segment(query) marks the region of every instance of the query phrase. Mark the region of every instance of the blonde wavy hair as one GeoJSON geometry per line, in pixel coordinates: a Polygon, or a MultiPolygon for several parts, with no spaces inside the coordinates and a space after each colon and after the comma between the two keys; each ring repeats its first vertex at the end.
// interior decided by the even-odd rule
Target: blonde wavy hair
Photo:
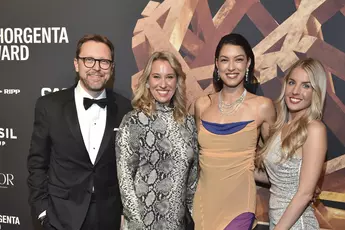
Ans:
{"type": "Polygon", "coordinates": [[[146,86],[151,73],[152,67],[153,62],[159,60],[167,61],[170,65],[174,71],[177,77],[177,85],[175,93],[171,99],[171,103],[174,108],[173,115],[175,120],[181,123],[183,122],[187,114],[186,95],[186,86],[185,82],[186,78],[186,75],[183,71],[181,65],[177,59],[172,53],[166,51],[154,52],[149,59],[147,64],[143,71],[142,75],[139,77],[138,84],[134,92],[134,96],[132,100],[132,104],[133,108],[143,111],[146,115],[150,116],[156,111],[155,104],[155,100],[150,91],[146,86]]]}
{"type": "Polygon", "coordinates": [[[296,68],[302,68],[307,74],[313,90],[311,104],[306,110],[304,114],[296,121],[290,125],[287,131],[288,135],[282,139],[282,150],[286,155],[281,157],[281,161],[285,160],[292,157],[300,147],[302,147],[307,138],[307,124],[313,120],[322,120],[323,109],[326,93],[326,86],[327,78],[325,70],[322,64],[318,60],[311,58],[307,58],[296,62],[289,70],[284,79],[281,93],[279,97],[275,102],[277,113],[277,120],[271,128],[270,133],[271,133],[270,137],[263,147],[258,153],[256,161],[256,165],[259,167],[263,167],[263,159],[271,147],[273,141],[280,133],[283,127],[289,121],[289,111],[284,99],[287,82],[289,81],[291,74],[296,68]]]}

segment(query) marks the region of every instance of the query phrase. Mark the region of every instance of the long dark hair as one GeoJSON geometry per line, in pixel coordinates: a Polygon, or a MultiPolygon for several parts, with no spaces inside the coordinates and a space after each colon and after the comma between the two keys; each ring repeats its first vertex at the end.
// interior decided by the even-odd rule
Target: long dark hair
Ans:
{"type": "Polygon", "coordinates": [[[215,54],[215,65],[213,75],[213,82],[216,92],[219,92],[223,87],[223,82],[218,76],[218,69],[216,65],[216,62],[219,57],[220,51],[224,45],[230,44],[242,47],[247,57],[247,59],[251,59],[251,63],[249,67],[248,76],[248,81],[244,81],[244,86],[246,90],[250,92],[255,94],[259,84],[258,81],[254,75],[255,58],[251,47],[249,43],[242,35],[234,33],[230,33],[222,37],[217,46],[215,54]]]}

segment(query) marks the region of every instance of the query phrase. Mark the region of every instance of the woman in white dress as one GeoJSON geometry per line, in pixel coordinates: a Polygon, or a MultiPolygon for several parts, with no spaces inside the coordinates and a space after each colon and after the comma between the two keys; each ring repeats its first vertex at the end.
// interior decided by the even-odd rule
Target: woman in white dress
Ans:
{"type": "Polygon", "coordinates": [[[326,127],[321,121],[323,108],[326,92],[326,73],[321,63],[315,59],[309,58],[297,62],[291,67],[284,80],[281,94],[276,103],[277,113],[277,120],[271,130],[271,136],[259,153],[258,161],[258,165],[264,164],[271,185],[270,190],[269,211],[270,225],[270,229],[281,230],[292,229],[296,230],[309,229],[320,229],[311,206],[311,201],[322,170],[327,148],[327,142],[326,127]]]}

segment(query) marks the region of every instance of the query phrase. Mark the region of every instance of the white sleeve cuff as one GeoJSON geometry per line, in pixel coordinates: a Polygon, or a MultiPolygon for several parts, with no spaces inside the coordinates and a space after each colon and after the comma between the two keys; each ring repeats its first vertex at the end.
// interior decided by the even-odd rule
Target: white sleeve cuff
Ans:
{"type": "Polygon", "coordinates": [[[46,210],[42,212],[38,217],[38,219],[42,218],[42,217],[46,216],[46,210]]]}

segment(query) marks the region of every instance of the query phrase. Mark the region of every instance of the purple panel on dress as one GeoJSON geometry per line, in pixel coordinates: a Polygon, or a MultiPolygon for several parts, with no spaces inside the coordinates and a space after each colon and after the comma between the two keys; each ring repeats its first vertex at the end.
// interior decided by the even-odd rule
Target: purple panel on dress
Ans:
{"type": "Polygon", "coordinates": [[[255,215],[254,214],[250,212],[246,212],[241,214],[231,221],[229,225],[228,224],[224,230],[251,230],[255,219],[255,215]]]}

